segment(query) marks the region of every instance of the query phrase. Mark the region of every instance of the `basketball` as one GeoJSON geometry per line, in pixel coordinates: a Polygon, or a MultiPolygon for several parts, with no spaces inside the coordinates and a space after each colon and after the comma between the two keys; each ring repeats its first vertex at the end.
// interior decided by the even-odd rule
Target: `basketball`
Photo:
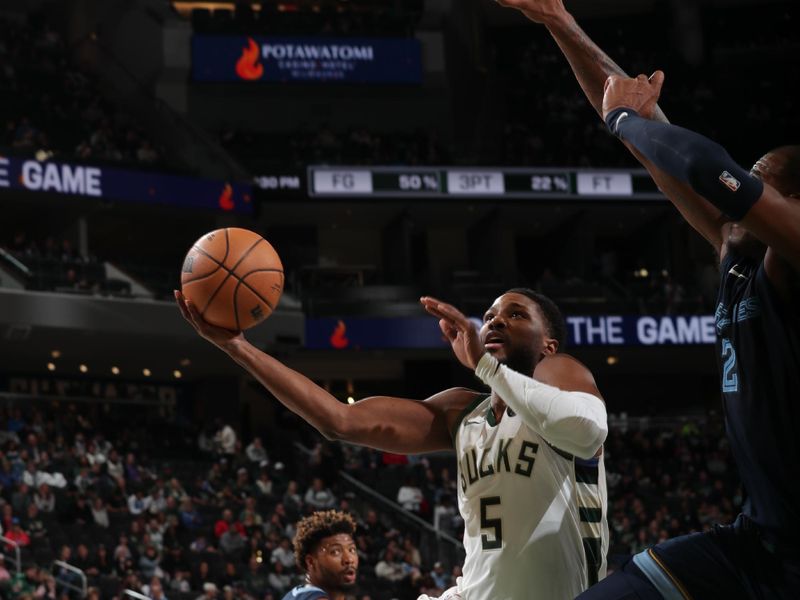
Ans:
{"type": "Polygon", "coordinates": [[[205,320],[214,325],[236,331],[251,328],[267,318],[277,306],[283,290],[284,272],[280,258],[271,244],[255,232],[240,228],[226,228],[209,232],[197,240],[188,252],[183,263],[181,278],[182,292],[197,308],[205,320]]]}

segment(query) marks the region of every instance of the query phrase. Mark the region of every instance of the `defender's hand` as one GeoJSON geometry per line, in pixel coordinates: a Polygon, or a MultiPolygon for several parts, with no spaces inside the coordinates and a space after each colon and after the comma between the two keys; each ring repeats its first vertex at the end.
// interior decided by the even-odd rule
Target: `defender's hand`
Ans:
{"type": "Polygon", "coordinates": [[[658,69],[649,78],[642,74],[635,78],[631,78],[615,75],[609,76],[605,83],[602,108],[604,120],[613,109],[623,107],[633,109],[641,116],[648,119],[653,117],[664,81],[664,73],[658,69]]]}
{"type": "Polygon", "coordinates": [[[233,331],[210,324],[203,318],[195,305],[190,301],[184,297],[180,291],[174,290],[175,299],[183,317],[194,327],[198,334],[223,350],[227,350],[233,342],[244,339],[242,332],[233,331]]]}
{"type": "Polygon", "coordinates": [[[419,300],[428,313],[439,318],[439,324],[442,331],[449,342],[458,360],[467,368],[474,370],[485,351],[480,341],[478,332],[473,322],[457,309],[451,305],[442,302],[432,297],[423,297],[419,300]]]}

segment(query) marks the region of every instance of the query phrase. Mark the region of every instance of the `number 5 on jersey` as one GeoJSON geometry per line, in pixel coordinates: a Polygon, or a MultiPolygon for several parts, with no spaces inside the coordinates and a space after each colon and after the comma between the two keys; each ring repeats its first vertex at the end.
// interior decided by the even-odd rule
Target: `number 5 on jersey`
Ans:
{"type": "Polygon", "coordinates": [[[502,546],[502,522],[500,518],[490,518],[488,514],[489,508],[495,506],[499,507],[502,499],[498,496],[480,498],[480,522],[481,530],[492,530],[491,536],[484,533],[481,534],[482,550],[489,550],[500,549],[502,546]]]}

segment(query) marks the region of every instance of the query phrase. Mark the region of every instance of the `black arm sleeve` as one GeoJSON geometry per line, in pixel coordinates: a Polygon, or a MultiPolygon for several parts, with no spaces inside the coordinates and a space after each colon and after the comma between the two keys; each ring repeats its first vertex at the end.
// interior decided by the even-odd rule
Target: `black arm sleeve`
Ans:
{"type": "Polygon", "coordinates": [[[606,122],[612,133],[631,144],[658,168],[689,185],[731,219],[737,221],[742,219],[763,193],[763,183],[752,176],[735,162],[721,145],[695,132],[673,125],[641,118],[633,109],[617,108],[607,115],[606,122]]]}

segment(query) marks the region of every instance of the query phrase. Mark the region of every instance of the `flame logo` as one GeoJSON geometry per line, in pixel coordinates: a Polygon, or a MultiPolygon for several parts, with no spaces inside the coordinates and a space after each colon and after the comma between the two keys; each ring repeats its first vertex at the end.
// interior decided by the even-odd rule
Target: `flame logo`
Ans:
{"type": "Polygon", "coordinates": [[[232,186],[228,183],[226,183],[219,197],[218,202],[219,206],[222,210],[229,211],[233,210],[235,206],[233,199],[233,190],[232,186]]]}
{"type": "Polygon", "coordinates": [[[262,78],[264,69],[263,65],[259,63],[259,48],[257,44],[252,38],[248,38],[248,46],[243,49],[241,57],[238,60],[236,66],[236,73],[241,79],[253,81],[262,78]]]}
{"type": "Polygon", "coordinates": [[[344,349],[349,345],[349,341],[345,334],[346,334],[346,324],[341,320],[339,320],[330,338],[330,342],[333,347],[337,349],[344,349]]]}

